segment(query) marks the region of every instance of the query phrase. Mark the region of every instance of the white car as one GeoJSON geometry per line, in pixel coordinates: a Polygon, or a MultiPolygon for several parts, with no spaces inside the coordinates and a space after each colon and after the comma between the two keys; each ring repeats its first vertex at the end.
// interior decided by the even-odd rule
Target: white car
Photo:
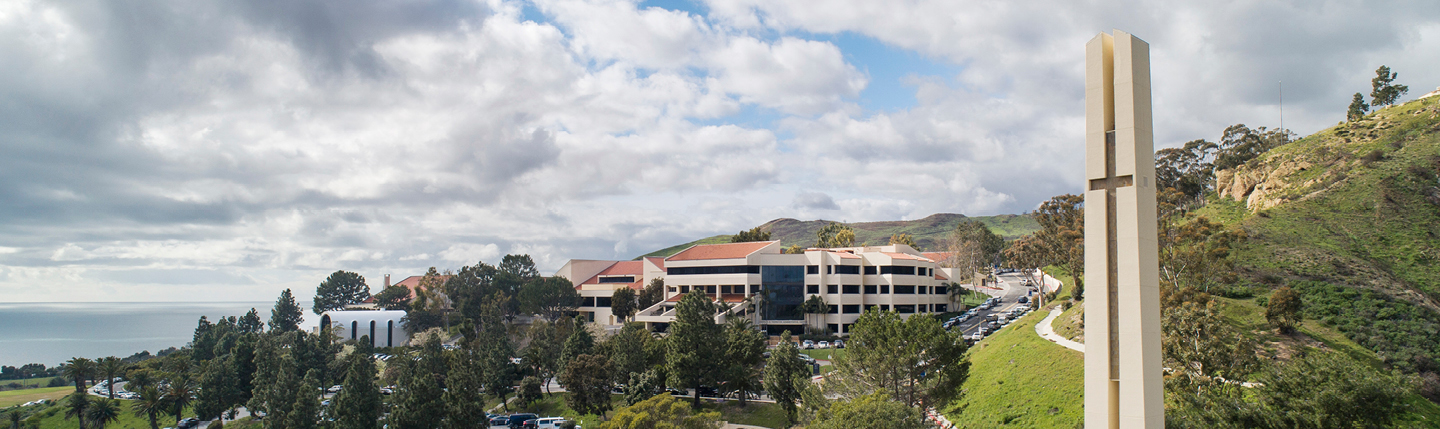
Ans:
{"type": "Polygon", "coordinates": [[[826,349],[830,348],[830,343],[827,341],[820,341],[816,344],[816,348],[821,349],[826,349]]]}
{"type": "Polygon", "coordinates": [[[811,340],[804,340],[801,345],[800,348],[805,349],[814,349],[815,347],[815,343],[811,340]]]}
{"type": "Polygon", "coordinates": [[[539,429],[558,429],[567,421],[562,417],[544,417],[544,418],[535,419],[536,425],[539,429]]]}

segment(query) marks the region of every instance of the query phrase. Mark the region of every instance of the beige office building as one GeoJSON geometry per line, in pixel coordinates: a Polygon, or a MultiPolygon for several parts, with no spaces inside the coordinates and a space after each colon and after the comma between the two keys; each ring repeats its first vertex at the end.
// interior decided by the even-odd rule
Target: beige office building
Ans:
{"type": "MultiPolygon", "coordinates": [[[[805,323],[844,336],[866,307],[895,311],[905,318],[914,314],[943,313],[951,306],[944,286],[949,280],[933,258],[904,245],[810,249],[798,254],[784,254],[778,241],[693,246],[668,258],[645,258],[635,261],[572,260],[555,274],[572,280],[584,301],[579,310],[597,322],[612,325],[619,323],[610,312],[610,297],[616,289],[627,287],[639,290],[656,278],[663,278],[666,300],[639,311],[634,320],[663,330],[674,318],[674,306],[684,294],[698,290],[731,307],[730,317],[749,317],[762,329],[774,335],[787,330],[795,333],[803,332],[805,323]],[[801,311],[801,305],[812,296],[821,296],[829,306],[829,313],[807,315],[801,311]]],[[[727,315],[720,314],[716,321],[723,321],[727,315]]]]}

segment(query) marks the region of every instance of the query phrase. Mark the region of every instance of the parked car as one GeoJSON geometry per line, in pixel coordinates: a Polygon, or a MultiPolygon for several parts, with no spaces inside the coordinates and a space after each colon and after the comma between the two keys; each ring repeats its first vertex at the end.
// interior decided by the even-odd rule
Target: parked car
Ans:
{"type": "Polygon", "coordinates": [[[547,417],[541,418],[532,421],[537,429],[559,429],[566,421],[566,419],[562,417],[547,417]]]}
{"type": "Polygon", "coordinates": [[[714,387],[702,385],[697,388],[700,396],[705,397],[718,397],[718,391],[714,387]]]}
{"type": "Polygon", "coordinates": [[[839,349],[844,349],[845,347],[845,342],[842,340],[836,340],[833,345],[834,348],[839,349]]]}
{"type": "Polygon", "coordinates": [[[801,348],[804,349],[814,349],[815,347],[815,343],[811,340],[804,340],[801,344],[801,348]]]}
{"type": "Polygon", "coordinates": [[[989,333],[986,327],[982,326],[976,331],[975,335],[980,335],[982,338],[989,333]]]}
{"type": "Polygon", "coordinates": [[[827,341],[822,341],[824,340],[820,341],[816,344],[816,348],[821,349],[829,349],[831,344],[827,341]]]}
{"type": "Polygon", "coordinates": [[[521,413],[517,414],[513,414],[509,416],[507,426],[513,429],[519,429],[527,421],[537,419],[538,415],[531,413],[521,413]]]}
{"type": "Polygon", "coordinates": [[[509,426],[509,416],[496,416],[490,418],[489,425],[492,426],[509,426]]]}
{"type": "Polygon", "coordinates": [[[671,387],[664,388],[665,392],[677,397],[687,396],[689,394],[686,391],[671,387]]]}
{"type": "Polygon", "coordinates": [[[177,427],[179,429],[187,429],[195,427],[199,424],[198,418],[192,417],[191,418],[187,418],[180,421],[177,427]]]}
{"type": "Polygon", "coordinates": [[[1018,303],[1025,304],[1029,302],[1029,298],[1027,297],[1021,296],[1017,301],[1018,303]]]}

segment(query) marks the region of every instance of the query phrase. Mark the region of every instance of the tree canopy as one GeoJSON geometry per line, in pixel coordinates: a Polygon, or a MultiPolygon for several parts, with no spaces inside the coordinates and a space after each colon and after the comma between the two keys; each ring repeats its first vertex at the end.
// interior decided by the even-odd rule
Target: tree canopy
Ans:
{"type": "Polygon", "coordinates": [[[299,330],[299,326],[303,319],[303,310],[296,302],[290,289],[286,288],[277,299],[276,303],[272,310],[272,314],[269,323],[270,330],[283,332],[299,330]]]}
{"type": "Polygon", "coordinates": [[[316,293],[313,299],[312,311],[318,316],[326,311],[339,310],[348,305],[361,303],[370,297],[369,287],[366,283],[364,277],[356,273],[338,269],[317,286],[316,293]]]}
{"type": "Polygon", "coordinates": [[[817,231],[817,242],[815,247],[820,248],[850,247],[854,246],[856,237],[853,229],[847,225],[836,222],[831,222],[817,231]]]}
{"type": "Polygon", "coordinates": [[[758,226],[749,230],[739,232],[731,237],[731,243],[770,241],[771,239],[771,233],[758,226]]]}
{"type": "Polygon", "coordinates": [[[666,356],[668,371],[675,385],[696,389],[693,398],[693,403],[699,405],[699,387],[714,378],[713,357],[709,351],[717,348],[720,331],[714,319],[717,310],[711,298],[697,289],[685,295],[677,305],[675,321],[671,324],[666,356]]]}
{"type": "Polygon", "coordinates": [[[1394,84],[1394,80],[1398,77],[1398,73],[1391,72],[1389,66],[1381,65],[1376,71],[1376,77],[1372,79],[1372,105],[1377,106],[1387,106],[1395,103],[1399,98],[1408,92],[1408,86],[1404,85],[1394,84]]]}
{"type": "Polygon", "coordinates": [[[967,349],[966,342],[945,331],[937,318],[917,316],[904,319],[894,312],[869,309],[853,324],[846,354],[833,361],[835,370],[827,386],[827,393],[834,387],[833,393],[852,399],[871,392],[884,391],[901,403],[915,408],[923,404],[945,404],[959,394],[958,388],[968,376],[969,362],[964,355],[967,349]]]}

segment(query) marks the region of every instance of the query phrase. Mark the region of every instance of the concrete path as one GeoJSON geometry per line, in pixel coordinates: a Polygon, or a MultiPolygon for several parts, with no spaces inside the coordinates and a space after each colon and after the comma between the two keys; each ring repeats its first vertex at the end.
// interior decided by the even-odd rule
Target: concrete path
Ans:
{"type": "Polygon", "coordinates": [[[1052,321],[1063,312],[1063,307],[1056,305],[1049,315],[1036,325],[1036,331],[1039,336],[1065,347],[1080,352],[1084,353],[1084,345],[1080,343],[1065,338],[1055,333],[1052,326],[1052,321]]]}

